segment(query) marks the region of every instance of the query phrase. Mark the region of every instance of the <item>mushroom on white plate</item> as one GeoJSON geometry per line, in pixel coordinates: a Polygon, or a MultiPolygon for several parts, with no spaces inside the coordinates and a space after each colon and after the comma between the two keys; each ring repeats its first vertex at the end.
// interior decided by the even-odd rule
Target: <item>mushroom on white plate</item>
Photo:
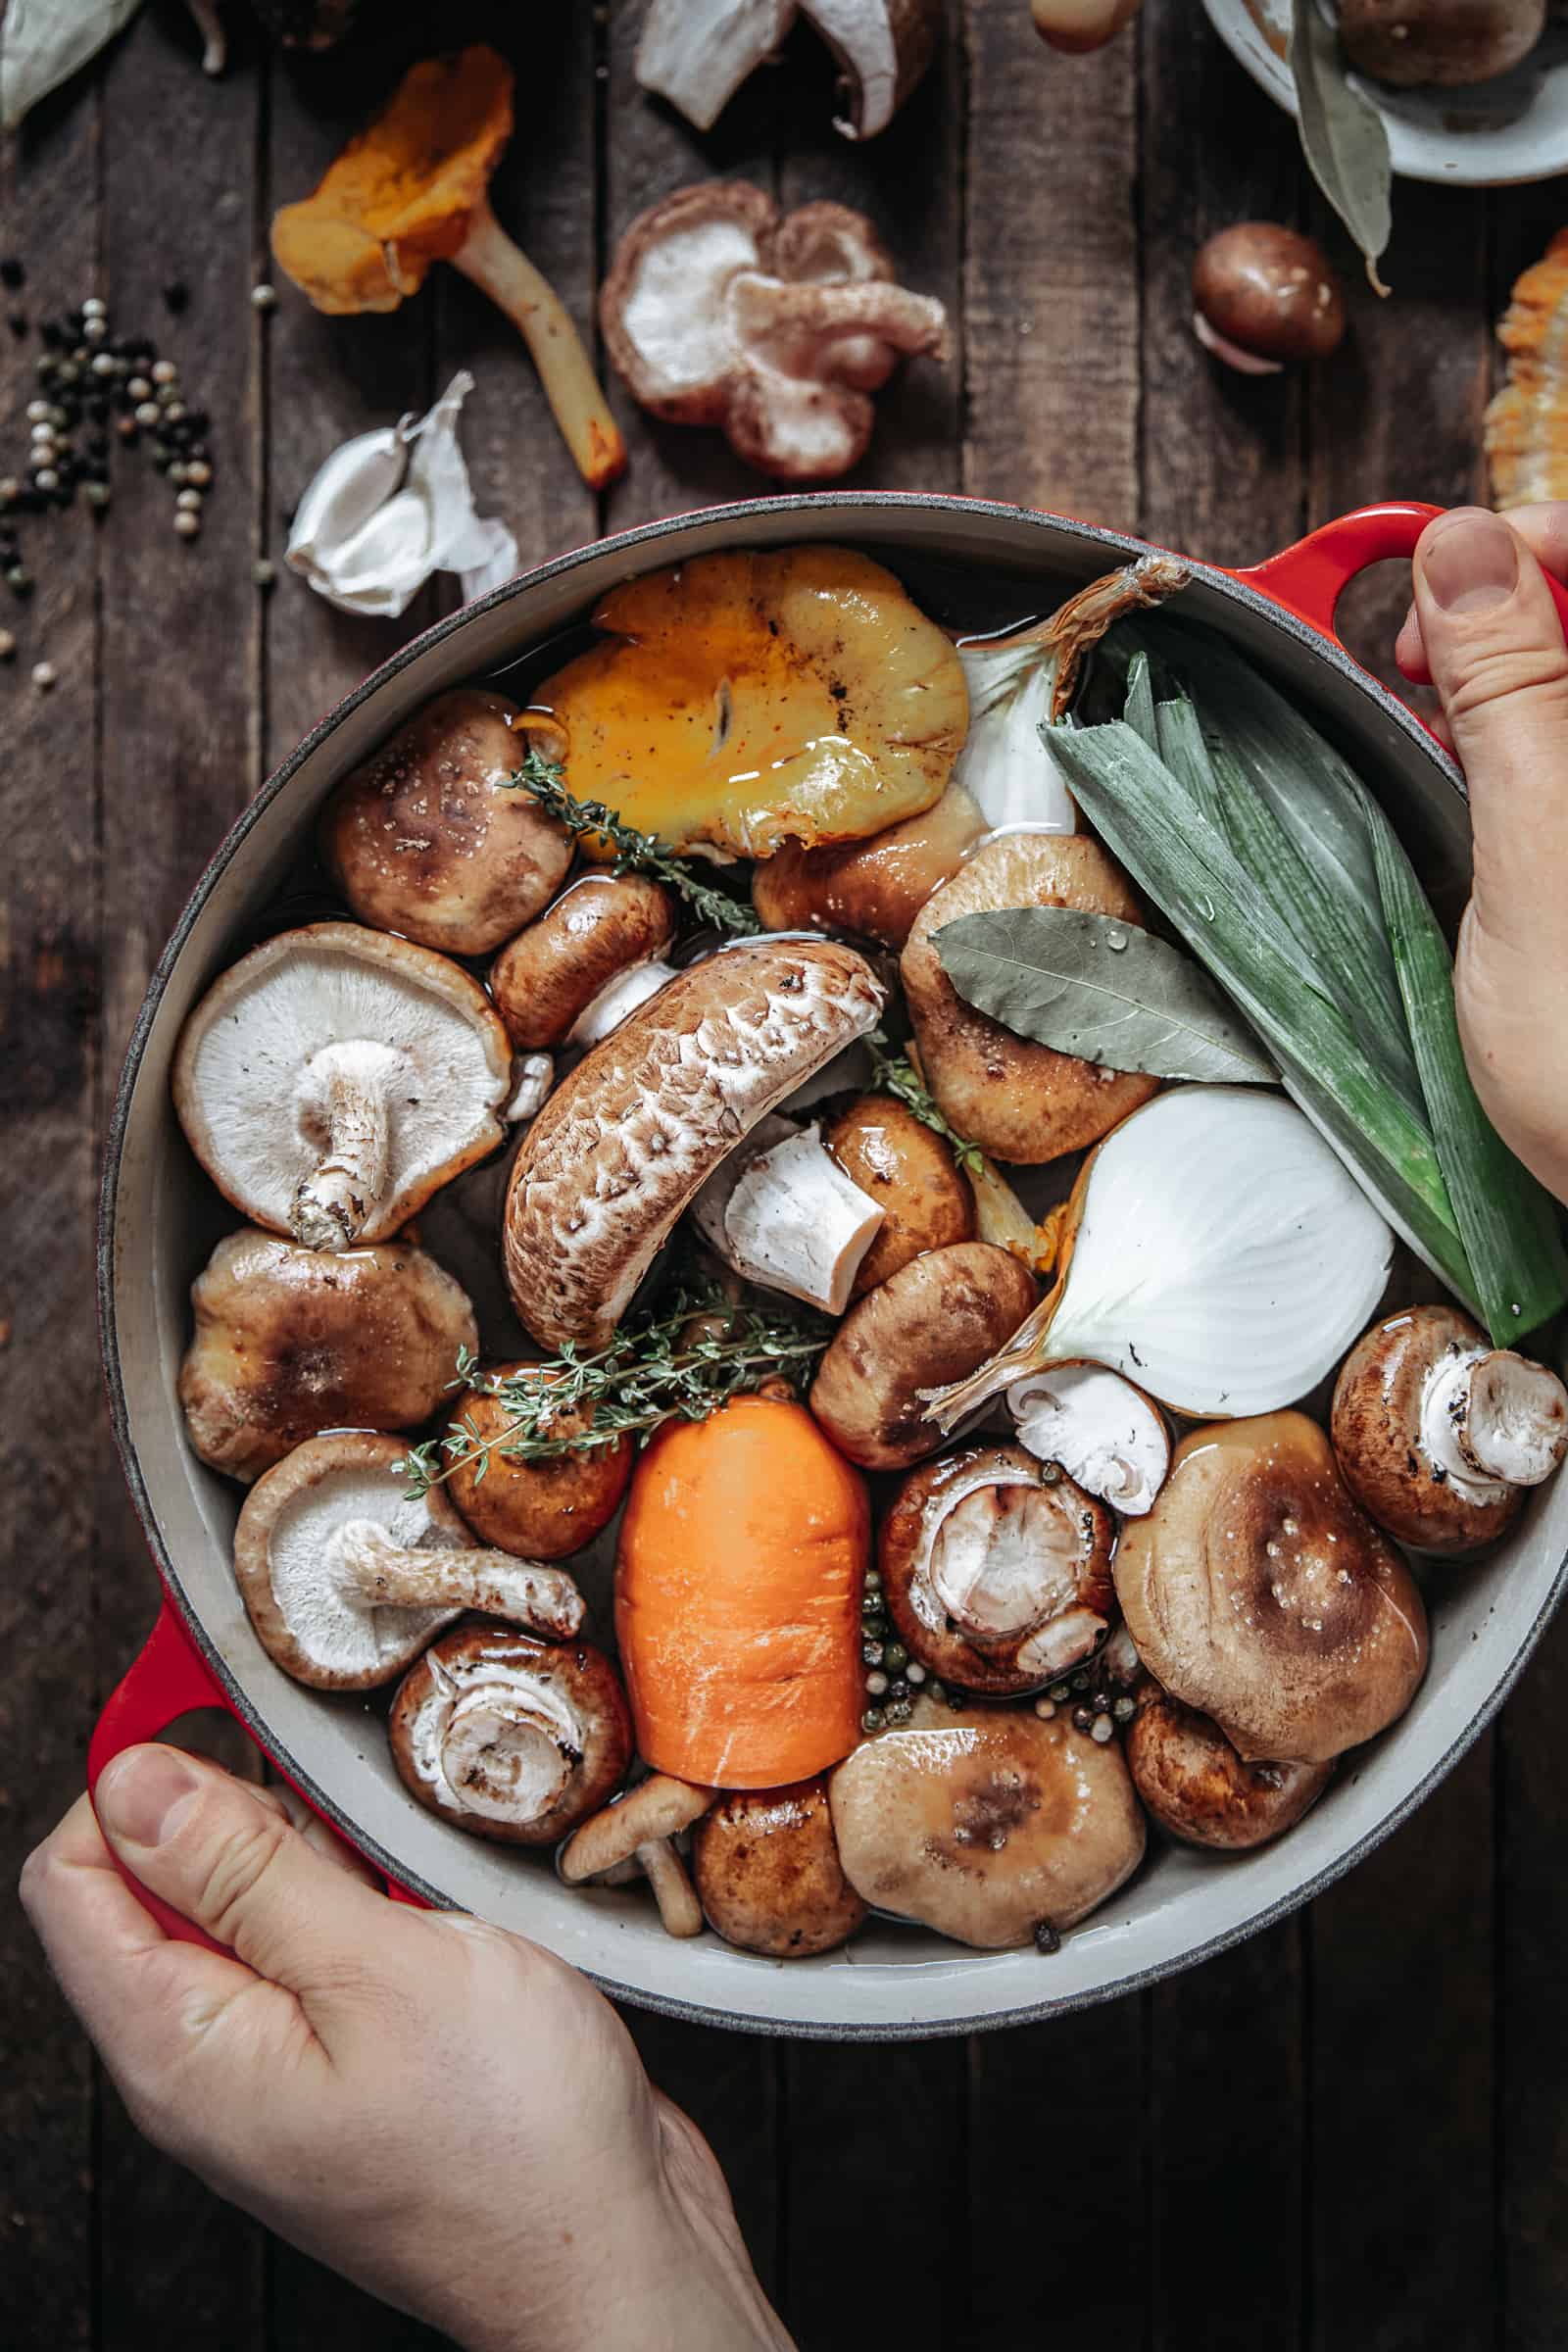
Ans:
{"type": "Polygon", "coordinates": [[[276,935],[220,975],[187,1018],[176,1050],[172,1082],[175,1108],[196,1156],[222,1195],[256,1222],[319,1250],[337,1251],[393,1235],[435,1192],[502,1142],[501,1108],[512,1089],[512,1053],[502,1024],[480,986],[445,956],[355,923],[320,923],[276,935]]]}
{"type": "Polygon", "coordinates": [[[714,1791],[682,1782],[673,1776],[654,1774],[630,1788],[575,1831],[558,1856],[558,1870],[565,1884],[617,1884],[641,1874],[652,1886],[663,1929],[674,1937],[690,1937],[702,1933],[703,1913],[690,1878],[673,1840],[702,1817],[713,1801],[714,1791]]]}
{"type": "Polygon", "coordinates": [[[640,874],[591,873],[577,877],[556,901],[503,949],[488,973],[491,995],[516,1050],[592,1046],[674,975],[663,957],[675,939],[677,924],[674,896],[659,882],[640,874]]]}
{"type": "Polygon", "coordinates": [[[803,1128],[772,1114],[755,1128],[745,1144],[716,1169],[694,1198],[691,1214],[698,1230],[722,1261],[745,1281],[791,1296],[835,1316],[844,1313],[885,1214],[851,1179],[824,1145],[817,1123],[803,1128]]]}
{"type": "Polygon", "coordinates": [[[866,1904],[845,1878],[835,1839],[825,1779],[818,1777],[774,1789],[722,1792],[694,1829],[691,1860],[696,1891],[709,1924],[727,1943],[776,1959],[808,1957],[842,1945],[866,1917],[866,1904]]]}
{"type": "Polygon", "coordinates": [[[1148,1810],[1170,1834],[1188,1843],[1219,1851],[1248,1851],[1280,1836],[1298,1822],[1326,1788],[1335,1770],[1333,1762],[1303,1763],[1244,1760],[1215,1723],[1149,1682],[1138,1693],[1138,1706],[1126,1732],[1125,1754],[1138,1794],[1148,1810]]]}
{"type": "Polygon", "coordinates": [[[1132,1384],[1100,1364],[1064,1362],[1033,1371],[1006,1391],[1006,1402],[1022,1446],[1042,1460],[1055,1462],[1080,1486],[1124,1515],[1140,1516],[1151,1508],[1168,1471],[1171,1449],[1169,1433],[1161,1412],[1132,1384]]]}

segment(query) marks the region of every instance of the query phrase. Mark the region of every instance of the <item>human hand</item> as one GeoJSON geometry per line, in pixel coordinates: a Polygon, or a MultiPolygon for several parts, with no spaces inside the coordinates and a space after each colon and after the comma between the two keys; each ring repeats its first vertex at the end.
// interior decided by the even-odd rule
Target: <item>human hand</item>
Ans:
{"type": "Polygon", "coordinates": [[[146,2136],[290,2241],[474,2351],[789,2352],[789,2340],[757,2286],[716,2162],[693,2125],[652,2087],[614,2012],[578,1975],[544,1951],[467,1917],[394,1906],[325,1829],[295,1830],[277,1799],[172,1747],[128,1749],[78,1803],[24,1866],[21,1895],[61,1984],[146,2136]],[[233,1952],[221,1955],[167,1937],[117,1873],[106,1838],[137,1879],[233,1952]]]}
{"type": "Polygon", "coordinates": [[[1514,509],[1505,520],[1481,509],[1457,509],[1429,523],[1414,554],[1414,603],[1398,638],[1397,661],[1408,678],[1437,687],[1448,734],[1469,785],[1475,847],[1473,893],[1461,927],[1455,970],[1457,1022],[1474,1084],[1494,1125],[1517,1154],[1559,1199],[1568,1200],[1568,646],[1541,566],[1568,579],[1568,504],[1514,509]]]}

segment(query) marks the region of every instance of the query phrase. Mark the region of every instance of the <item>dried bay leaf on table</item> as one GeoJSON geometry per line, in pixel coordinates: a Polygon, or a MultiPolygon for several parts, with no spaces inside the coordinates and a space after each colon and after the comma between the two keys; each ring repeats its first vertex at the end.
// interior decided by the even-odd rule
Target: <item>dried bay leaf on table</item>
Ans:
{"type": "Polygon", "coordinates": [[[13,130],[37,102],[82,68],[130,21],[142,0],[8,0],[0,24],[0,126],[13,130]]]}
{"type": "Polygon", "coordinates": [[[1056,907],[1020,907],[961,916],[935,934],[947,977],[964,1002],[1030,1041],[1116,1069],[1195,1082],[1276,1084],[1278,1074],[1256,1038],[1196,962],[1170,945],[1135,925],[1084,910],[1056,907]]]}
{"type": "Polygon", "coordinates": [[[1314,0],[1294,0],[1289,59],[1296,89],[1302,149],[1315,180],[1364,256],[1370,281],[1379,293],[1388,293],[1376,267],[1388,244],[1392,228],[1392,172],[1387,125],[1373,101],[1352,84],[1336,28],[1314,0]]]}

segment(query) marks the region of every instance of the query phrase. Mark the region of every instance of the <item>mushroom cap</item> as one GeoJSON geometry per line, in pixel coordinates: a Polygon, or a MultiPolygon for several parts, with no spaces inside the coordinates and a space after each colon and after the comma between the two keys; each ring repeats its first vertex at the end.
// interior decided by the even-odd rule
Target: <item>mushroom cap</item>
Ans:
{"type": "Polygon", "coordinates": [[[1052,1465],[1044,1465],[1018,1446],[972,1446],[913,1470],[902,1485],[880,1532],[879,1562],[888,1610],[907,1650],[943,1682],[987,1696],[1010,1696],[1033,1690],[1080,1663],[1092,1651],[1116,1610],[1111,1566],[1116,1532],[1113,1514],[1052,1465]]]}
{"type": "Polygon", "coordinates": [[[840,1450],[866,1469],[893,1470],[907,1467],[943,1445],[943,1432],[927,1415],[922,1394],[965,1377],[1004,1345],[1038,1300],[1041,1289],[1032,1274],[1009,1252],[987,1244],[966,1241],[917,1256],[853,1306],[821,1359],[808,1399],[811,1410],[840,1450]]]}
{"type": "Polygon", "coordinates": [[[883,1212],[883,1221],[855,1278],[854,1296],[864,1295],[922,1253],[971,1240],[975,1227],[975,1200],[947,1142],[891,1096],[872,1094],[857,1098],[833,1123],[823,1138],[828,1151],[854,1184],[883,1212]]]}
{"type": "Polygon", "coordinates": [[[555,902],[503,949],[488,973],[494,1003],[517,1052],[560,1048],[588,1004],[622,971],[662,956],[676,935],[677,915],[673,894],[646,875],[599,873],[578,876],[555,902]]]}
{"type": "Polygon", "coordinates": [[[474,1835],[502,1842],[534,1846],[554,1844],[604,1805],[630,1764],[632,1745],[629,1714],[615,1670],[602,1652],[584,1642],[551,1645],[481,1620],[467,1620],[446,1635],[416,1662],[398,1689],[387,1724],[393,1761],[407,1788],[428,1810],[474,1835]]]}
{"type": "Polygon", "coordinates": [[[730,1944],[773,1958],[806,1957],[844,1943],[864,1921],[867,1906],[844,1877],[835,1839],[825,1779],[818,1777],[774,1789],[724,1794],[696,1826],[692,1847],[693,1876],[708,1923],[730,1944]]]}
{"type": "Polygon", "coordinates": [[[1371,1738],[1405,1711],[1422,1680],[1428,1656],[1427,1613],[1404,1559],[1356,1506],[1343,1484],[1328,1437],[1304,1415],[1289,1411],[1195,1429],[1178,1446],[1170,1474],[1150,1514],[1124,1523],[1115,1561],[1116,1591],[1139,1655],[1164,1689],[1215,1721],[1245,1761],[1323,1762],[1371,1738]]]}
{"type": "MultiPolygon", "coordinates": [[[[623,1436],[605,1447],[532,1460],[510,1459],[499,1446],[489,1454],[481,1476],[477,1466],[458,1460],[444,1484],[452,1501],[481,1541],[523,1557],[544,1560],[565,1557],[589,1544],[614,1516],[629,1481],[635,1452],[631,1438],[623,1436]]],[[[452,1426],[465,1425],[484,1439],[503,1435],[512,1416],[505,1402],[494,1395],[469,1389],[460,1397],[452,1415],[452,1426]]],[[[555,1434],[568,1437],[589,1427],[593,1418],[591,1408],[564,1413],[553,1426],[555,1434]]],[[[522,1361],[486,1367],[506,1379],[536,1369],[522,1361]]],[[[547,1369],[539,1375],[547,1381],[554,1377],[547,1369]]]]}
{"type": "Polygon", "coordinates": [[[1216,336],[1250,355],[1280,364],[1328,357],[1343,339],[1347,320],[1344,300],[1335,270],[1318,241],[1283,224],[1254,220],[1238,223],[1210,238],[1199,251],[1193,271],[1193,295],[1200,316],[1216,336]]]}
{"type": "Polygon", "coordinates": [[[363,1042],[372,1047],[390,1109],[387,1183],[356,1238],[369,1244],[393,1235],[438,1189],[490,1152],[504,1136],[498,1112],[510,1090],[512,1055],[505,1030],[478,984],[442,955],[357,924],[329,921],[279,934],[254,950],[219,977],[188,1017],[176,1050],[172,1081],[174,1106],[196,1157],[224,1197],[260,1226],[286,1232],[297,1188],[317,1169],[327,1144],[323,1092],[311,1064],[325,1049],[363,1042]]]}
{"type": "Polygon", "coordinates": [[[438,1489],[411,1500],[403,1466],[407,1448],[397,1438],[342,1430],[309,1439],[258,1480],[241,1508],[234,1539],[234,1572],[242,1599],[258,1636],[277,1664],[298,1681],[321,1690],[368,1690],[389,1681],[409,1664],[459,1610],[368,1606],[334,1570],[334,1545],[341,1530],[370,1522],[401,1548],[469,1547],[473,1538],[438,1489]]]}
{"type": "Polygon", "coordinates": [[[493,168],[512,135],[514,75],[510,65],[491,48],[475,45],[453,57],[429,59],[411,68],[380,116],[343,148],[311,196],[274,214],[270,241],[276,262],[318,310],[330,314],[394,310],[405,296],[418,290],[432,261],[452,258],[464,243],[472,210],[484,200],[493,168]]]}
{"type": "Polygon", "coordinates": [[[1133,1874],[1145,1850],[1145,1824],[1120,1748],[1076,1732],[1065,1713],[1045,1721],[1028,1708],[949,1708],[921,1699],[908,1727],[866,1741],[832,1774],[829,1784],[832,1818],[845,1877],[872,1908],[930,1926],[956,1940],[985,1950],[1029,1944],[1038,1925],[1063,1930],[1090,1914],[1133,1874]]]}
{"type": "Polygon", "coordinates": [[[657,1772],[633,1786],[575,1831],[559,1857],[560,1874],[567,1885],[593,1882],[632,1861],[643,1844],[676,1837],[700,1820],[714,1800],[714,1791],[657,1772]]]}
{"type": "Polygon", "coordinates": [[[494,692],[462,687],[433,700],[337,786],[323,809],[319,837],[323,857],[361,921],[452,956],[477,956],[491,951],[539,913],[566,874],[572,856],[571,836],[527,791],[509,784],[531,738],[544,737],[547,755],[560,750],[560,730],[494,692]]]}
{"type": "Polygon", "coordinates": [[[179,1375],[179,1396],[192,1446],[202,1460],[235,1478],[252,1481],[307,1439],[331,1428],[413,1430],[430,1418],[447,1396],[460,1349],[478,1348],[477,1327],[469,1298],[436,1262],[407,1240],[330,1253],[315,1252],[275,1235],[245,1227],[221,1240],[191,1290],[195,1328],[179,1375]]]}
{"type": "Polygon", "coordinates": [[[936,889],[955,873],[987,830],[977,804],[962,786],[951,781],[932,808],[861,840],[807,848],[789,841],[753,869],[752,902],[767,930],[820,929],[852,933],[896,950],[903,948],[917,914],[936,889]]]}
{"type": "Polygon", "coordinates": [[[1023,1039],[962,1002],[943,968],[935,935],[946,925],[967,914],[1022,906],[1069,906],[1143,926],[1143,910],[1126,879],[1101,845],[1082,835],[1005,834],[981,844],[953,877],[936,891],[914,921],[901,958],[901,971],[928,1086],[953,1126],[995,1157],[1015,1162],[1039,1163],[1092,1145],[1157,1092],[1159,1080],[1138,1072],[1117,1072],[1023,1039]]]}
{"type": "Polygon", "coordinates": [[[1126,1731],[1125,1753],[1135,1787],[1148,1811],[1174,1837],[1206,1848],[1240,1852],[1261,1845],[1295,1826],[1321,1794],[1333,1774],[1333,1763],[1245,1762],[1214,1722],[1151,1685],[1140,1695],[1139,1711],[1126,1731]]]}
{"type": "Polygon", "coordinates": [[[1496,1481],[1460,1483],[1434,1461],[1422,1438],[1423,1396],[1431,1373],[1446,1355],[1488,1348],[1482,1327],[1458,1308],[1438,1302],[1405,1310],[1380,1321],[1359,1340],[1343,1364],[1333,1397],[1331,1432],[1342,1477],[1363,1509],[1398,1543],[1432,1554],[1456,1555],[1479,1549],[1506,1532],[1528,1500],[1528,1489],[1496,1481]]]}
{"type": "Polygon", "coordinates": [[[852,950],[832,943],[763,940],[740,944],[686,970],[631,1014],[562,1082],[528,1129],[512,1173],[504,1216],[503,1262],[514,1302],[526,1327],[547,1347],[604,1339],[614,1330],[660,1247],[699,1187],[755,1125],[842,1048],[874,1026],[885,997],[869,966],[852,950]]]}

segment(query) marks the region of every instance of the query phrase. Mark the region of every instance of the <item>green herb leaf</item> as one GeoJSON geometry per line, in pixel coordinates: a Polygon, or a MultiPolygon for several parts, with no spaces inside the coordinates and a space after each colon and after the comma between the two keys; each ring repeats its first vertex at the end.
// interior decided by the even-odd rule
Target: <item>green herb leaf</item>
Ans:
{"type": "Polygon", "coordinates": [[[1075,908],[1029,906],[961,916],[934,935],[944,968],[963,1000],[1024,1038],[1099,1064],[1171,1079],[1250,1084],[1275,1084],[1276,1068],[1200,967],[1178,950],[1137,926],[1075,908]]]}
{"type": "Polygon", "coordinates": [[[531,750],[525,754],[521,765],[504,780],[508,787],[524,790],[576,838],[592,837],[607,839],[616,852],[612,870],[618,875],[634,871],[649,874],[674,890],[700,921],[736,936],[758,935],[763,928],[752,908],[726,892],[699,879],[689,864],[658,839],[622,822],[618,814],[602,803],[578,801],[565,786],[564,766],[531,750]]]}
{"type": "Polygon", "coordinates": [[[1294,0],[1289,61],[1295,83],[1301,146],[1314,179],[1364,256],[1369,280],[1379,293],[1388,293],[1376,267],[1388,244],[1392,227],[1392,171],[1387,126],[1374,102],[1352,84],[1337,29],[1314,0],[1294,0]]]}

